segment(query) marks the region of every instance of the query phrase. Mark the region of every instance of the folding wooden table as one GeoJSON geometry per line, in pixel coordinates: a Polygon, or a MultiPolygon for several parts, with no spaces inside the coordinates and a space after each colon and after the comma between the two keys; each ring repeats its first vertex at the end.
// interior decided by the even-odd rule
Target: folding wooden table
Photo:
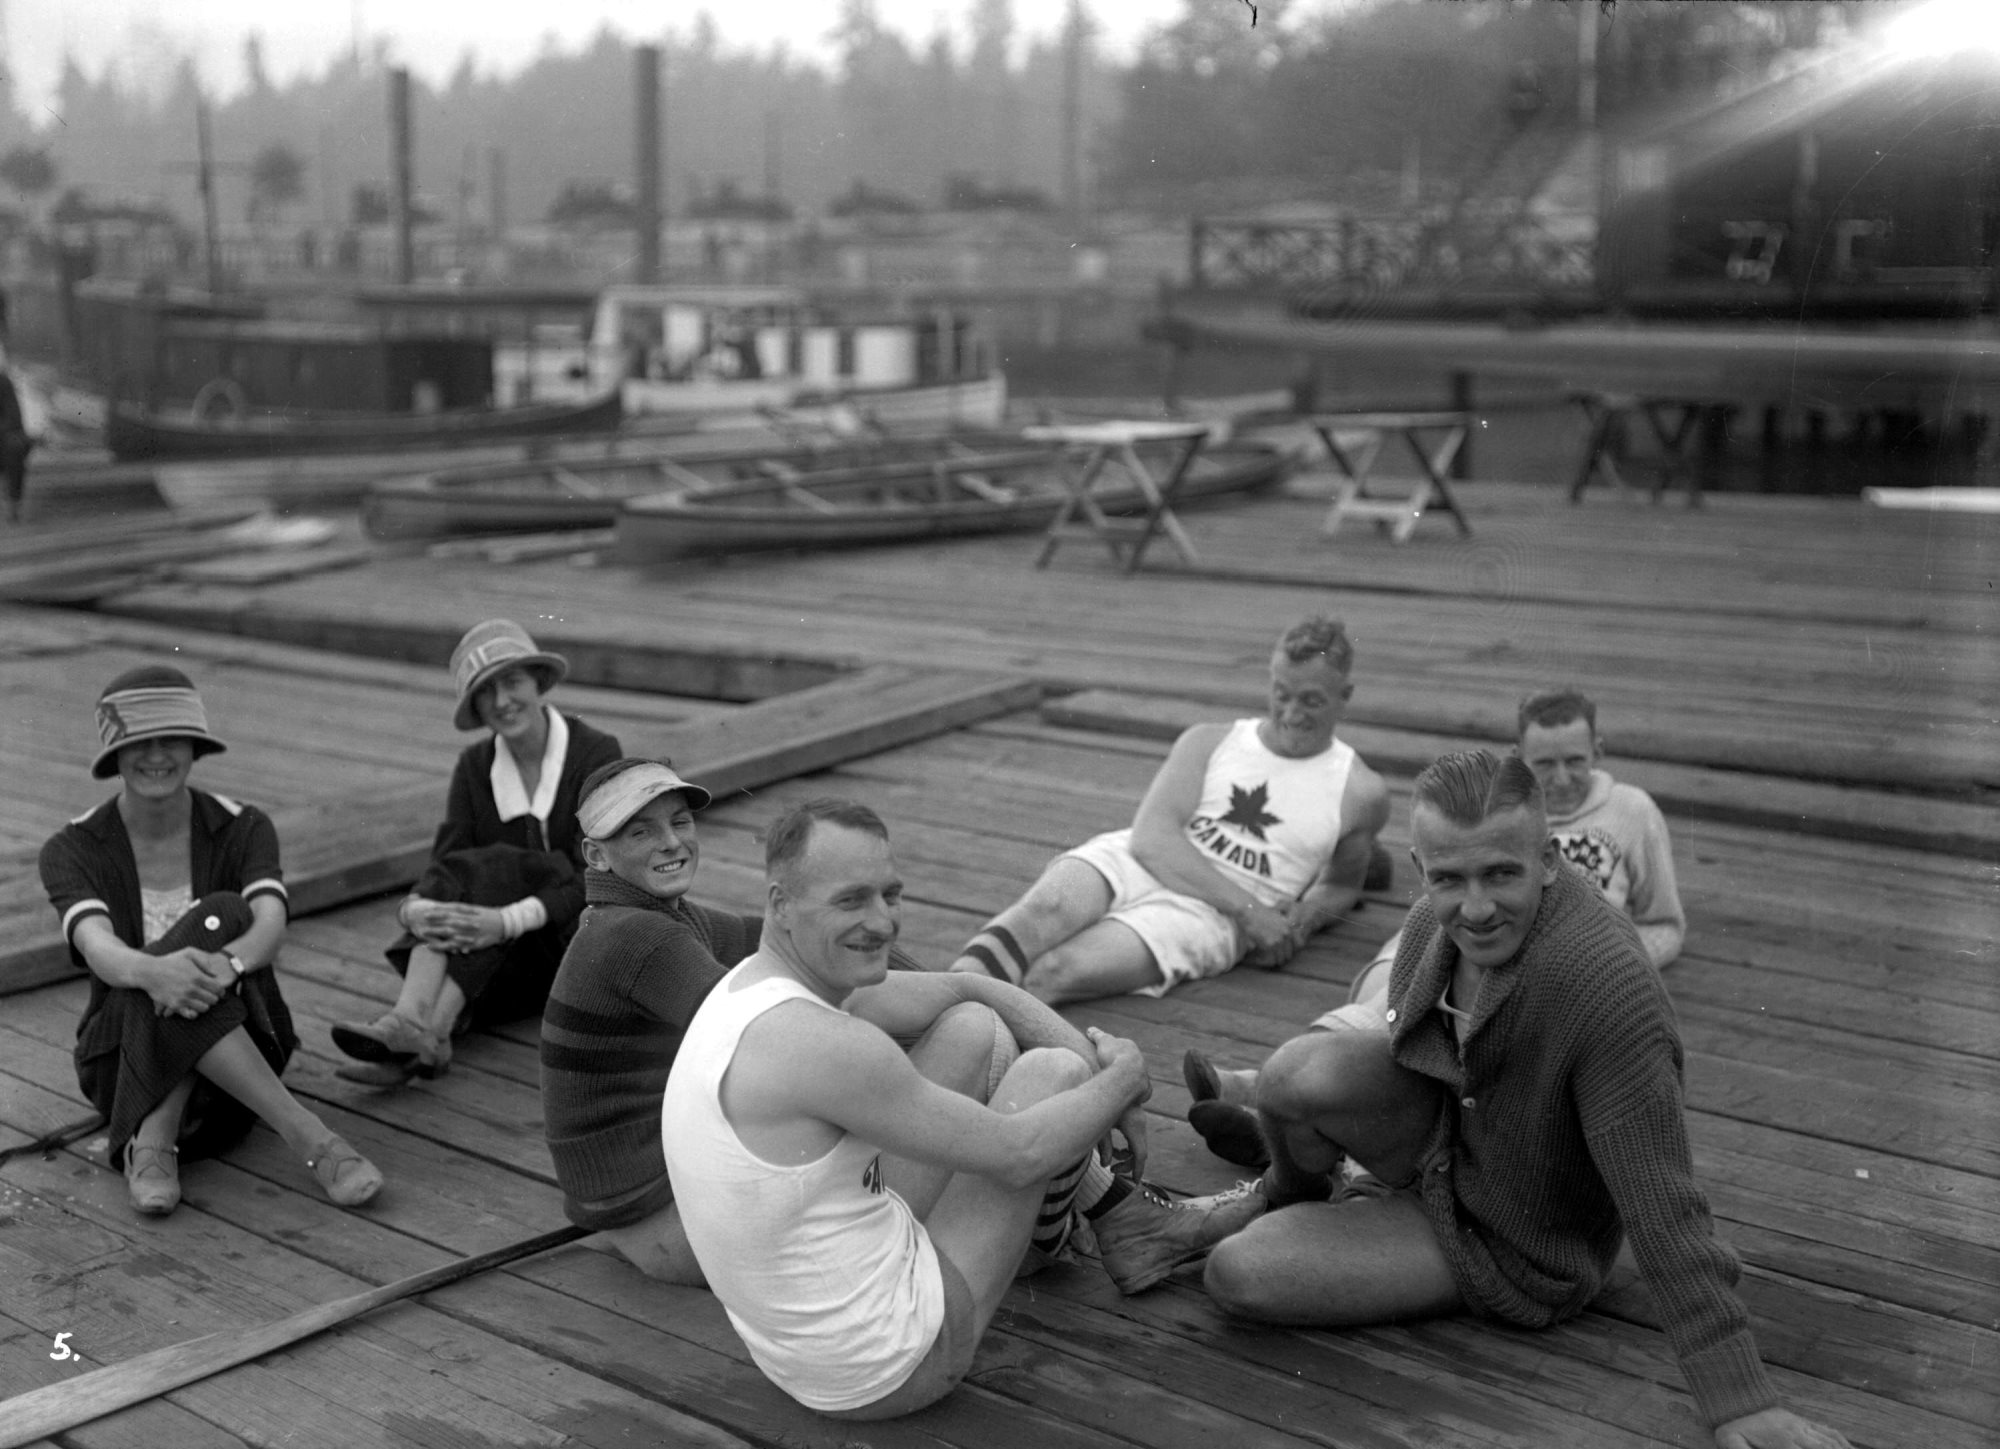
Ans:
{"type": "Polygon", "coordinates": [[[1370,519],[1399,545],[1407,542],[1426,512],[1448,512],[1464,537],[1473,530],[1450,490],[1446,475],[1466,439],[1472,415],[1462,410],[1320,413],[1307,419],[1325,446],[1340,475],[1336,482],[1334,500],[1322,524],[1322,533],[1331,537],[1345,520],[1370,519]],[[1419,466],[1422,475],[1400,491],[1370,492],[1370,475],[1389,436],[1401,436],[1419,466]]]}
{"type": "Polygon", "coordinates": [[[1138,420],[1037,426],[1022,431],[1027,440],[1058,444],[1065,499],[1046,532],[1035,566],[1044,568],[1065,539],[1092,538],[1103,543],[1128,574],[1136,571],[1152,539],[1164,533],[1189,565],[1199,563],[1193,544],[1171,507],[1211,429],[1210,424],[1138,420]],[[1112,518],[1104,512],[1095,494],[1096,483],[1109,467],[1124,472],[1146,501],[1142,518],[1112,518]],[[1164,445],[1168,451],[1165,468],[1158,472],[1138,450],[1145,443],[1164,445]]]}
{"type": "Polygon", "coordinates": [[[1690,454],[1698,420],[1705,409],[1714,405],[1695,400],[1580,390],[1571,394],[1590,420],[1591,429],[1583,460],[1570,491],[1570,501],[1577,504],[1593,480],[1601,475],[1625,495],[1630,487],[1620,468],[1621,460],[1627,468],[1641,468],[1652,473],[1651,502],[1658,504],[1668,488],[1679,482],[1685,486],[1688,508],[1702,506],[1700,466],[1690,454]],[[1629,421],[1635,413],[1645,418],[1660,451],[1652,457],[1635,457],[1627,451],[1630,441],[1629,421]]]}

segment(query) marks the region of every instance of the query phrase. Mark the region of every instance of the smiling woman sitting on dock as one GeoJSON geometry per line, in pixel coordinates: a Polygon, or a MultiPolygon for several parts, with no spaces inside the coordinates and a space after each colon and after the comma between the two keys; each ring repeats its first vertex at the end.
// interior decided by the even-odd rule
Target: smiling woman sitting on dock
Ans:
{"type": "Polygon", "coordinates": [[[188,774],[197,757],[223,751],[191,681],[177,669],[155,666],[129,671],[110,682],[96,706],[101,748],[91,768],[94,778],[122,777],[121,793],[63,828],[41,849],[40,873],[77,965],[91,973],[91,992],[74,1047],[79,1084],[108,1123],[110,1161],[124,1169],[134,1205],[142,1214],[165,1215],[181,1200],[177,1159],[226,1150],[260,1117],[303,1159],[335,1203],[353,1207],[371,1199],[383,1183],[380,1173],[291,1095],[278,1079],[298,1040],[271,967],[288,918],[275,829],[262,811],[189,786],[188,774]]]}
{"type": "Polygon", "coordinates": [[[491,737],[463,750],[453,773],[445,819],[438,829],[429,865],[397,912],[405,931],[384,953],[404,979],[395,1006],[372,1023],[334,1026],[333,1040],[355,1063],[337,1069],[345,1079],[395,1086],[416,1075],[436,1076],[449,1066],[452,1035],[479,1019],[502,1022],[540,1012],[584,902],[576,811],[584,778],[623,753],[616,738],[549,707],[544,697],[569,671],[565,658],[539,648],[518,623],[497,619],[478,624],[461,638],[450,662],[457,702],[453,721],[461,731],[487,727],[491,737]]]}

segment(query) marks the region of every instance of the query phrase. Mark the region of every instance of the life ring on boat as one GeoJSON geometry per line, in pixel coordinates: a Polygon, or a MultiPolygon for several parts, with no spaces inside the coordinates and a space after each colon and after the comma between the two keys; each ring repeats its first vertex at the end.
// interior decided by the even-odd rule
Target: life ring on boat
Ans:
{"type": "Polygon", "coordinates": [[[242,418],[248,410],[248,400],[245,391],[233,378],[218,376],[205,383],[195,394],[191,404],[191,413],[197,420],[206,421],[234,420],[242,418]]]}

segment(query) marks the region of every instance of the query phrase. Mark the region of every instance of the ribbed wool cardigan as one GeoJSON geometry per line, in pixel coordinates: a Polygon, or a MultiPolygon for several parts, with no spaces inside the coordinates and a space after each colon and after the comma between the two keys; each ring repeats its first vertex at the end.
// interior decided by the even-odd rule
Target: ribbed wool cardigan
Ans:
{"type": "Polygon", "coordinates": [[[1627,917],[1610,907],[1574,868],[1563,862],[1516,957],[1486,973],[1462,1049],[1438,1003],[1459,956],[1424,898],[1410,912],[1392,970],[1387,1004],[1394,1059],[1444,1086],[1439,1124],[1424,1157],[1420,1190],[1435,1232],[1469,1305],[1527,1328],[1548,1326],[1580,1312],[1599,1292],[1626,1233],[1702,1415],[1712,1426],[1776,1403],[1734,1286],[1741,1269],[1733,1253],[1716,1239],[1706,1199],[1695,1182],[1683,1111],[1683,1055],[1671,1004],[1627,917]]]}

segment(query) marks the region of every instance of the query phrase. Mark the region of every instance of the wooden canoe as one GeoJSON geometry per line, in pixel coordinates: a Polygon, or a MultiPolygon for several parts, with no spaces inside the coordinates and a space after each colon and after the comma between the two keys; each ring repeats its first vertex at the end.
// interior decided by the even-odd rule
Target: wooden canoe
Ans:
{"type": "Polygon", "coordinates": [[[1018,440],[1001,434],[956,433],[914,437],[821,438],[688,440],[643,453],[587,458],[546,458],[438,471],[420,476],[385,479],[370,488],[362,513],[368,534],[382,540],[431,539],[461,535],[536,532],[613,527],[626,500],[657,494],[705,490],[778,476],[812,476],[831,470],[939,460],[1004,447],[1020,447],[1018,440]]]}
{"type": "Polygon", "coordinates": [[[250,457],[379,451],[478,444],[489,440],[616,430],[623,414],[620,395],[614,390],[584,401],[533,403],[513,407],[420,414],[310,415],[278,414],[214,420],[167,417],[122,404],[109,409],[105,425],[107,446],[117,460],[250,457]]]}
{"type": "MultiPolygon", "coordinates": [[[[616,560],[639,564],[673,557],[755,550],[856,546],[1046,528],[1064,501],[1058,452],[1049,447],[1024,447],[975,457],[825,471],[812,476],[767,478],[696,492],[648,496],[627,501],[618,516],[616,560]]],[[[1291,455],[1263,444],[1232,443],[1206,449],[1196,460],[1174,499],[1177,511],[1272,485],[1284,474],[1291,455]]],[[[1145,504],[1136,484],[1107,476],[1095,494],[1100,507],[1113,514],[1139,511],[1145,504]]]]}

